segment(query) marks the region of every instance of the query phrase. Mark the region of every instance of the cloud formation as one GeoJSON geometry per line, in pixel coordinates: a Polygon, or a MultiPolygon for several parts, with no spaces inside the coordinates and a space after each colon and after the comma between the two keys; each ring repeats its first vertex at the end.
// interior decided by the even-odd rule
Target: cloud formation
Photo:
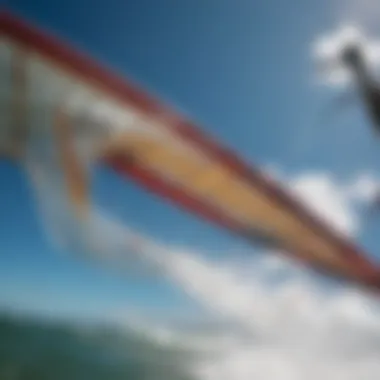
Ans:
{"type": "Polygon", "coordinates": [[[312,45],[312,57],[319,68],[323,68],[319,72],[318,78],[320,83],[326,84],[330,86],[339,87],[346,86],[351,83],[353,78],[351,72],[345,67],[341,61],[341,54],[343,49],[347,46],[353,43],[361,46],[365,57],[370,69],[376,71],[380,66],[380,41],[368,36],[364,29],[357,24],[349,24],[345,23],[333,30],[318,37],[312,45]]]}
{"type": "Polygon", "coordinates": [[[353,180],[342,183],[335,181],[333,177],[325,172],[311,172],[298,177],[290,182],[290,188],[309,210],[318,216],[333,228],[346,235],[357,235],[360,230],[361,219],[357,213],[357,207],[365,205],[370,206],[377,194],[378,190],[378,181],[375,176],[370,173],[362,173],[353,180]]]}

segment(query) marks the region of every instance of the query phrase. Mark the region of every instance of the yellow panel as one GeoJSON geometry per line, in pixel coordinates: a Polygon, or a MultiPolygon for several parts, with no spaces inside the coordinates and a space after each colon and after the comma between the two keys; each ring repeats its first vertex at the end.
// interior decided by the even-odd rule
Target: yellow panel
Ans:
{"type": "MultiPolygon", "coordinates": [[[[231,214],[235,215],[238,220],[245,220],[250,223],[252,227],[265,227],[275,231],[285,241],[292,242],[296,241],[301,246],[310,245],[313,238],[310,231],[301,224],[285,210],[275,210],[273,204],[268,202],[266,195],[261,193],[257,190],[241,183],[241,181],[236,179],[222,166],[208,162],[195,159],[187,154],[185,154],[173,144],[167,144],[163,141],[147,134],[131,133],[126,137],[124,149],[132,149],[134,153],[140,160],[170,179],[180,183],[190,191],[195,192],[201,197],[208,198],[231,214]]],[[[317,252],[321,249],[317,247],[317,252]]]]}
{"type": "Polygon", "coordinates": [[[273,229],[284,241],[303,247],[308,246],[309,250],[313,245],[315,254],[329,256],[332,261],[339,259],[332,255],[331,248],[317,237],[307,228],[294,217],[289,214],[287,210],[275,209],[273,204],[268,202],[267,196],[256,189],[243,184],[240,180],[236,179],[223,167],[217,164],[213,165],[209,163],[202,165],[202,161],[194,159],[189,159],[189,155],[184,155],[172,144],[162,144],[160,140],[152,138],[147,135],[140,134],[128,137],[128,144],[139,157],[150,166],[160,171],[164,175],[182,183],[189,191],[194,191],[200,196],[212,195],[213,202],[219,204],[222,208],[234,213],[249,221],[252,227],[263,227],[273,229]],[[196,174],[196,178],[189,176],[189,172],[196,174]]]}
{"type": "Polygon", "coordinates": [[[225,169],[219,166],[207,164],[203,168],[203,170],[198,171],[191,180],[194,187],[198,192],[206,197],[214,197],[215,190],[220,188],[225,180],[226,180],[227,174],[225,169]]]}

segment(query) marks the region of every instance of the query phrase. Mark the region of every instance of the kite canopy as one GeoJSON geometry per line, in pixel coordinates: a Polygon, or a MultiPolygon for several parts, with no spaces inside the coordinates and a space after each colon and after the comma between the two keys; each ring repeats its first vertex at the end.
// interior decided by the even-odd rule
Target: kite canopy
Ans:
{"type": "Polygon", "coordinates": [[[92,168],[99,162],[106,163],[122,176],[136,182],[160,196],[196,215],[253,241],[276,247],[298,260],[309,264],[319,270],[369,286],[380,287],[380,275],[378,269],[358,247],[312,215],[297,201],[272,180],[200,131],[194,124],[147,95],[134,85],[102,68],[91,60],[76,52],[60,41],[18,19],[9,13],[2,12],[0,18],[1,131],[1,145],[4,154],[20,158],[32,178],[36,187],[45,179],[59,192],[64,192],[77,220],[84,221],[90,218],[89,180],[92,168]]]}

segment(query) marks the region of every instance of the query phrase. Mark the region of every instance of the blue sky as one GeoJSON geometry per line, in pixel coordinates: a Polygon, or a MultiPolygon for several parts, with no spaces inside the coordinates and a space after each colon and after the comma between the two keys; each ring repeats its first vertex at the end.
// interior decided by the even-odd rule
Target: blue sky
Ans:
{"type": "MultiPolygon", "coordinates": [[[[278,0],[259,2],[244,0],[218,0],[104,1],[94,0],[55,2],[47,1],[7,0],[8,6],[24,17],[51,31],[123,75],[129,76],[144,87],[201,124],[204,129],[252,162],[277,165],[287,173],[297,173],[302,170],[327,170],[344,179],[366,168],[376,168],[377,153],[370,134],[365,131],[366,126],[359,111],[351,113],[350,135],[344,133],[345,124],[334,126],[320,126],[315,121],[317,114],[329,101],[332,92],[314,86],[311,80],[310,46],[315,37],[333,24],[335,16],[328,3],[314,0],[285,2],[278,0]]],[[[125,309],[129,306],[166,311],[190,306],[188,302],[176,289],[157,279],[127,279],[75,259],[68,253],[58,252],[50,246],[43,233],[27,182],[16,166],[0,163],[0,178],[3,195],[0,199],[0,308],[19,307],[61,315],[65,314],[102,316],[107,310],[125,309]]],[[[187,245],[216,253],[245,246],[241,242],[147,194],[142,190],[103,169],[96,178],[96,195],[99,203],[132,226],[164,241],[187,245]]]]}

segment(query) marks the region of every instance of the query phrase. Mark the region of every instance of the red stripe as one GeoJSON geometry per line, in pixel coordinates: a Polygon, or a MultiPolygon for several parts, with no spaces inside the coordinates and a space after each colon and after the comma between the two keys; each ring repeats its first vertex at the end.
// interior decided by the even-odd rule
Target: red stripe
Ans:
{"type": "MultiPolygon", "coordinates": [[[[115,75],[111,74],[85,57],[63,44],[21,21],[5,11],[0,16],[0,31],[11,36],[22,43],[32,47],[43,55],[47,56],[61,66],[84,79],[90,78],[103,90],[145,113],[158,118],[162,121],[166,120],[167,127],[172,129],[190,142],[198,146],[204,152],[231,169],[244,180],[248,181],[254,186],[260,188],[271,198],[273,203],[285,207],[300,220],[323,238],[335,245],[340,253],[362,273],[366,273],[371,276],[378,272],[373,264],[366,258],[364,253],[359,248],[328,228],[317,218],[308,213],[301,204],[291,197],[281,188],[264,177],[258,169],[247,165],[237,156],[207,137],[193,124],[183,119],[171,110],[151,98],[130,83],[115,75]]],[[[158,185],[160,179],[150,180],[140,174],[131,172],[127,174],[141,182],[162,196],[171,197],[171,199],[182,205],[186,203],[186,208],[227,228],[231,228],[230,224],[220,219],[220,212],[212,211],[205,212],[199,201],[181,198],[174,190],[164,191],[162,184],[158,185]]]]}

